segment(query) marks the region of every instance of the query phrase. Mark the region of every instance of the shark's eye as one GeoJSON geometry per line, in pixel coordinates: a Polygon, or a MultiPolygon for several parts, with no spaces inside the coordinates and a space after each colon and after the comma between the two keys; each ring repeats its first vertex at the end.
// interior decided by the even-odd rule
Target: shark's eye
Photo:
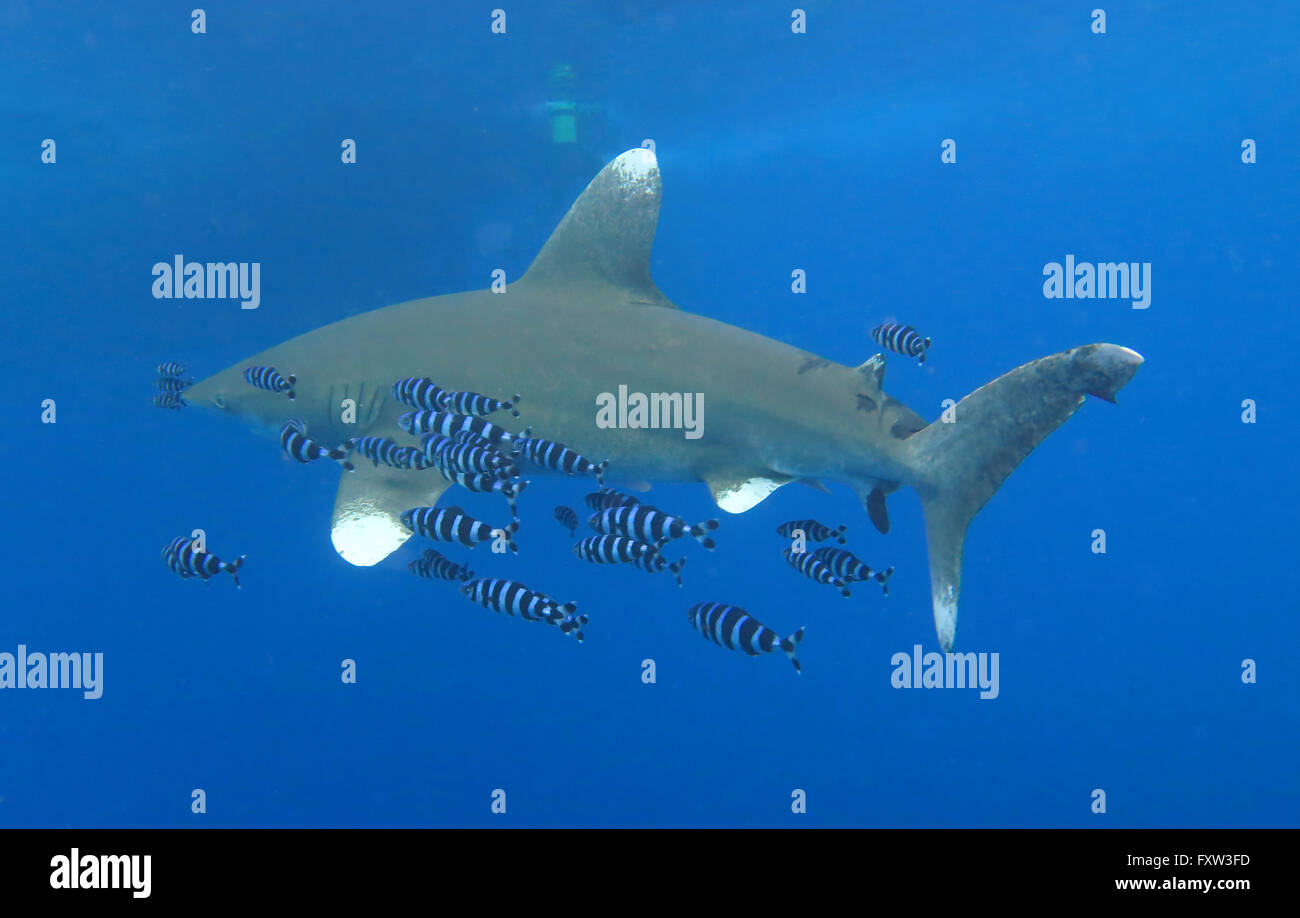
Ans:
{"type": "Polygon", "coordinates": [[[215,395],[217,396],[213,396],[213,402],[216,407],[220,409],[225,409],[225,400],[219,395],[215,395]]]}

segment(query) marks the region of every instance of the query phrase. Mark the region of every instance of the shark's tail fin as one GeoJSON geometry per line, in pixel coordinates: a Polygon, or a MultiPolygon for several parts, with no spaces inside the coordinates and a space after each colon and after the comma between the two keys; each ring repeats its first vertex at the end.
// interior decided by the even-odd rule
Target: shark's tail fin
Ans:
{"type": "Polygon", "coordinates": [[[935,422],[907,439],[913,467],[921,469],[925,478],[918,484],[926,520],[931,576],[933,612],[940,645],[946,653],[954,642],[961,582],[964,539],[970,522],[1020,462],[1083,404],[1087,393],[1114,403],[1116,394],[1133,376],[1144,359],[1134,351],[1116,345],[1101,343],[1084,346],[1027,363],[974,391],[956,405],[952,423],[935,422]]]}

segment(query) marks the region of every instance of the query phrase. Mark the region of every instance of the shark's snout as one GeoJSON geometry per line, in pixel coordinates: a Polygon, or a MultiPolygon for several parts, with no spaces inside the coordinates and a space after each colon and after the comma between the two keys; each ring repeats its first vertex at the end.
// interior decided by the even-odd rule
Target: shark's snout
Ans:
{"type": "Polygon", "coordinates": [[[214,378],[210,377],[197,383],[186,391],[185,395],[190,404],[199,407],[214,410],[225,413],[230,413],[234,401],[226,387],[217,383],[214,378]]]}

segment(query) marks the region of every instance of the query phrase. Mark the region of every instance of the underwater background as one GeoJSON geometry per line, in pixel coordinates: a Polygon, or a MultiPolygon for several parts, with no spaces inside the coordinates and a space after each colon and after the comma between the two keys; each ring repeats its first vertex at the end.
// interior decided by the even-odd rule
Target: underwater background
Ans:
{"type": "MultiPolygon", "coordinates": [[[[1299,822],[1295,391],[1299,5],[1291,3],[1108,2],[1105,34],[1095,34],[1089,4],[803,2],[807,33],[793,33],[791,3],[505,2],[506,34],[492,33],[492,3],[231,3],[206,8],[206,33],[191,32],[190,6],[0,2],[0,258],[6,481],[0,650],[103,652],[103,697],[53,690],[0,690],[0,826],[35,827],[680,827],[1031,827],[1294,826],[1299,822]],[[921,502],[907,489],[891,498],[892,533],[878,535],[853,492],[788,486],[740,517],[718,511],[703,484],[655,485],[647,499],[692,520],[721,517],[715,552],[680,542],[684,581],[576,560],[551,508],[581,505],[590,481],[536,476],[522,499],[518,558],[438,545],[449,557],[578,602],[591,619],[583,645],[484,608],[406,570],[419,538],[374,568],[350,567],[329,544],[337,467],[293,465],[273,441],[209,413],[152,406],[155,365],[182,359],[199,379],[317,326],[396,302],[487,286],[496,267],[517,279],[578,194],[608,160],[652,139],[665,188],[651,271],[677,305],[855,366],[880,349],[869,329],[895,317],[935,339],[925,364],[889,353],[884,389],[925,417],[1020,363],[1093,341],[1131,346],[1147,361],[1115,406],[1093,399],[1019,467],[969,529],[956,651],[999,653],[1000,691],[894,689],[892,655],[936,650],[921,502]],[[849,547],[875,567],[895,566],[888,597],[863,584],[846,600],[787,567],[776,526],[804,516],[848,525],[849,547]],[[685,611],[705,599],[741,605],[782,635],[807,625],[799,677],[780,653],[752,659],[702,640],[685,611]],[[154,299],[151,266],[180,254],[194,261],[259,261],[263,302],[154,299]],[[1115,299],[1045,299],[1042,269],[1065,259],[1152,263],[1150,308],[1115,299]],[[161,547],[200,526],[221,557],[247,554],[241,586],[176,578],[158,558],[161,547]],[[340,163],[342,139],[357,140],[357,164],[340,163]],[[57,163],[40,162],[44,138],[57,141],[57,163]],[[792,270],[806,271],[807,293],[791,292],[792,270]],[[495,789],[507,792],[506,815],[490,811],[495,789]],[[57,423],[41,423],[44,399],[56,401],[57,423]],[[356,684],[341,681],[342,660],[356,661],[356,684]]],[[[466,509],[502,514],[498,497],[458,494],[466,509]]]]}

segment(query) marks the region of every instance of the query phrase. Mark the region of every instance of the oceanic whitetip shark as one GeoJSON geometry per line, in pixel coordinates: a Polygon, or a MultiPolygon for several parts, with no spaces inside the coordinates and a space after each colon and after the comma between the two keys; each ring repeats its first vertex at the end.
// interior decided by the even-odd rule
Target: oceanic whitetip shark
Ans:
{"type": "MultiPolygon", "coordinates": [[[[968,524],[1023,458],[1082,405],[1088,393],[1111,402],[1144,360],[1136,352],[1113,344],[1090,344],[1032,361],[979,388],[956,405],[954,422],[928,422],[881,390],[886,361],[879,353],[854,368],[772,339],[677,308],[653,282],[648,265],[661,202],[661,179],[655,154],[641,147],[621,154],[598,174],[569,210],[523,277],[499,291],[478,290],[409,301],[341,320],[246,358],[190,388],[186,400],[277,431],[289,416],[302,417],[313,440],[332,446],[354,436],[377,434],[412,443],[397,427],[398,416],[409,409],[394,398],[391,385],[401,377],[428,376],[445,389],[470,390],[503,399],[520,392],[522,420],[511,425],[568,445],[593,460],[609,459],[609,475],[623,481],[704,481],[722,510],[741,514],[793,480],[840,481],[855,489],[881,533],[889,530],[884,498],[905,484],[920,493],[927,528],[934,618],[941,647],[951,650],[956,627],[964,541],[968,524]],[[597,397],[623,386],[640,393],[703,393],[705,425],[697,440],[678,430],[597,427],[597,397]],[[295,399],[256,388],[243,379],[248,366],[272,366],[297,377],[295,399]],[[345,423],[347,399],[355,404],[355,421],[345,423]]],[[[411,537],[398,518],[408,508],[432,505],[449,484],[436,472],[412,472],[358,462],[355,472],[342,472],[332,520],[332,544],[352,565],[374,565],[411,537]]]]}

